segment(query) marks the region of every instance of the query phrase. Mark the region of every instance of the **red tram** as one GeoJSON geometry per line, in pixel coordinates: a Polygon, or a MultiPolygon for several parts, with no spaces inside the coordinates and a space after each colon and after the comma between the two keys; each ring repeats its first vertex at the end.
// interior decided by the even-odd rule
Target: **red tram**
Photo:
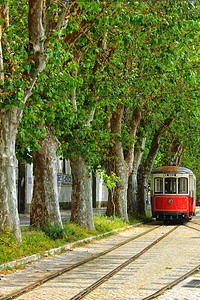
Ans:
{"type": "Polygon", "coordinates": [[[156,168],[152,171],[151,176],[151,202],[152,216],[158,220],[164,221],[166,223],[171,220],[178,219],[181,221],[186,221],[190,219],[195,215],[196,199],[196,177],[194,173],[189,169],[185,167],[173,166],[164,166],[156,168]]]}

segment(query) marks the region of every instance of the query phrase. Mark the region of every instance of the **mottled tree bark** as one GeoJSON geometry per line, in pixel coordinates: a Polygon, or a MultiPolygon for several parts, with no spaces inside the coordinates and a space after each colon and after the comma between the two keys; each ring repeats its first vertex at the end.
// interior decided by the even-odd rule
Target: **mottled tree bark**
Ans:
{"type": "Polygon", "coordinates": [[[174,163],[178,166],[180,163],[182,156],[182,154],[185,148],[183,144],[183,141],[179,140],[179,138],[174,138],[172,134],[171,135],[171,144],[167,143],[165,147],[164,148],[166,154],[166,158],[165,156],[162,161],[163,165],[170,165],[173,163],[174,163]]]}
{"type": "Polygon", "coordinates": [[[19,219],[17,207],[16,177],[15,173],[17,165],[17,161],[15,155],[15,143],[19,119],[20,117],[19,111],[16,107],[15,109],[4,112],[1,111],[0,116],[0,229],[2,230],[7,229],[14,232],[16,236],[19,243],[21,243],[21,235],[19,219]]]}
{"type": "Polygon", "coordinates": [[[138,170],[138,178],[137,176],[138,182],[137,198],[138,206],[138,212],[139,216],[146,216],[146,202],[148,190],[148,183],[152,168],[160,145],[159,146],[160,139],[162,135],[169,127],[175,118],[169,118],[164,121],[164,122],[160,127],[155,133],[151,144],[150,150],[146,159],[145,163],[141,163],[138,170]]]}
{"type": "Polygon", "coordinates": [[[4,26],[5,24],[8,25],[9,23],[9,10],[8,1],[7,4],[0,4],[0,16],[3,20],[4,18],[4,24],[1,24],[0,27],[0,81],[3,82],[4,82],[4,74],[3,69],[4,71],[3,56],[3,51],[2,42],[4,26]]]}
{"type": "Polygon", "coordinates": [[[138,169],[137,179],[138,181],[137,197],[138,209],[138,216],[146,216],[146,202],[148,190],[148,183],[151,172],[157,153],[159,149],[159,134],[157,131],[152,141],[150,150],[147,158],[144,164],[141,163],[138,169]]]}
{"type": "MultiPolygon", "coordinates": [[[[107,208],[106,214],[109,216],[113,215],[114,209],[114,205],[115,207],[116,216],[128,221],[127,206],[127,197],[128,183],[128,179],[132,171],[134,155],[134,143],[126,155],[124,152],[122,143],[118,137],[121,133],[121,125],[124,112],[124,104],[118,104],[116,110],[113,114],[111,120],[111,133],[115,134],[113,147],[112,147],[110,155],[117,158],[113,163],[107,162],[107,166],[106,170],[108,174],[112,171],[117,175],[121,182],[117,182],[114,190],[113,201],[111,195],[109,195],[107,208]]],[[[135,138],[137,127],[141,119],[141,115],[139,109],[135,109],[133,114],[132,123],[132,129],[131,136],[135,138]]],[[[112,192],[109,190],[109,194],[112,192]]]]}
{"type": "MultiPolygon", "coordinates": [[[[117,182],[113,195],[111,190],[109,190],[108,204],[107,205],[106,215],[110,216],[114,216],[114,211],[116,216],[123,219],[128,221],[127,206],[127,199],[128,179],[129,174],[128,169],[128,167],[126,162],[121,160],[122,161],[119,161],[115,162],[115,167],[111,170],[115,170],[116,175],[120,178],[120,182],[117,182]]],[[[107,168],[107,173],[109,174],[108,170],[107,168]]]]}
{"type": "Polygon", "coordinates": [[[50,224],[50,225],[57,226],[63,228],[59,206],[58,194],[57,181],[57,159],[56,154],[59,144],[52,131],[51,132],[48,128],[47,132],[47,136],[45,140],[40,141],[41,150],[33,152],[33,166],[34,184],[33,197],[31,205],[30,214],[30,224],[39,227],[50,224]]]}
{"type": "MultiPolygon", "coordinates": [[[[72,182],[71,213],[71,221],[85,228],[94,228],[93,214],[92,201],[92,174],[88,170],[88,165],[83,157],[72,157],[70,160],[72,176],[72,182]]],[[[103,59],[99,56],[96,60],[93,69],[93,79],[90,84],[89,89],[98,103],[98,99],[99,101],[98,93],[95,89],[96,80],[95,77],[97,71],[103,71],[105,66],[101,63],[103,59]]],[[[77,45],[74,47],[73,58],[78,67],[81,57],[86,53],[85,47],[77,45]]],[[[90,112],[88,115],[88,119],[85,120],[87,127],[91,127],[91,123],[94,117],[96,107],[94,106],[90,108],[90,112]]],[[[75,88],[72,95],[72,104],[75,111],[77,111],[76,94],[76,88],[75,88]]],[[[98,47],[101,47],[104,51],[106,48],[106,33],[104,37],[98,44],[98,47]]],[[[73,67],[72,71],[72,75],[75,79],[78,74],[78,69],[73,67]]],[[[84,104],[85,108],[90,106],[88,98],[86,99],[84,104]]]]}
{"type": "Polygon", "coordinates": [[[71,222],[79,225],[87,229],[94,228],[93,216],[92,199],[92,174],[88,170],[87,165],[85,161],[82,157],[71,157],[70,160],[71,169],[72,177],[72,185],[71,208],[71,222]]]}
{"type": "MultiPolygon", "coordinates": [[[[0,229],[8,228],[9,230],[14,231],[19,242],[21,242],[21,236],[19,220],[17,209],[17,200],[16,185],[15,170],[16,166],[15,149],[15,143],[18,125],[21,121],[23,110],[13,105],[13,108],[6,111],[1,108],[0,117],[0,170],[1,168],[0,177],[0,229]]],[[[28,19],[29,39],[30,49],[33,49],[34,54],[31,58],[31,61],[35,60],[35,65],[36,69],[34,74],[23,74],[23,77],[27,75],[27,80],[31,84],[24,90],[24,105],[30,96],[31,96],[32,90],[36,82],[39,73],[43,71],[45,67],[45,62],[43,54],[44,42],[43,13],[43,0],[29,0],[29,12],[28,19]]],[[[12,73],[13,66],[18,62],[14,61],[10,61],[10,65],[8,62],[4,66],[3,53],[3,42],[9,44],[9,40],[3,39],[3,33],[9,25],[9,1],[4,1],[4,3],[0,4],[0,17],[5,20],[0,26],[0,79],[2,84],[4,80],[4,72],[12,73]]],[[[7,47],[5,51],[9,51],[9,47],[7,47]]],[[[62,25],[59,21],[59,26],[62,25]]],[[[64,23],[64,18],[62,18],[62,19],[64,23]]]]}
{"type": "Polygon", "coordinates": [[[29,0],[29,7],[28,20],[29,38],[29,42],[32,46],[35,53],[41,53],[43,50],[43,45],[44,30],[42,17],[43,11],[43,0],[29,0]]]}
{"type": "Polygon", "coordinates": [[[128,185],[128,167],[126,162],[124,158],[123,148],[121,142],[117,136],[117,134],[121,134],[121,124],[123,116],[124,110],[124,104],[118,104],[115,113],[113,113],[111,121],[111,131],[115,134],[114,141],[114,145],[110,151],[110,155],[114,157],[116,156],[117,160],[113,161],[112,164],[108,161],[106,170],[108,175],[110,175],[112,171],[117,175],[121,182],[117,182],[113,195],[113,200],[112,198],[111,191],[109,191],[108,203],[107,206],[106,215],[112,216],[115,209],[116,216],[125,220],[128,220],[127,209],[127,194],[126,196],[128,185]]]}
{"type": "Polygon", "coordinates": [[[128,211],[130,214],[132,216],[136,218],[140,217],[139,216],[138,205],[137,197],[138,185],[138,181],[137,177],[138,173],[138,169],[141,162],[142,157],[144,148],[145,148],[146,138],[141,138],[140,142],[139,140],[137,151],[135,153],[133,168],[131,175],[129,177],[128,191],[127,195],[128,199],[128,211]]]}
{"type": "MultiPolygon", "coordinates": [[[[21,120],[21,110],[15,107],[6,111],[3,109],[1,109],[0,114],[0,230],[6,229],[14,232],[18,242],[21,243],[21,233],[17,205],[16,177],[16,173],[17,162],[15,154],[15,143],[18,125],[21,120]]],[[[3,48],[3,44],[2,40],[4,31],[7,25],[9,27],[9,1],[0,4],[0,16],[4,21],[0,26],[0,80],[2,85],[4,82],[4,71],[3,48]]]]}

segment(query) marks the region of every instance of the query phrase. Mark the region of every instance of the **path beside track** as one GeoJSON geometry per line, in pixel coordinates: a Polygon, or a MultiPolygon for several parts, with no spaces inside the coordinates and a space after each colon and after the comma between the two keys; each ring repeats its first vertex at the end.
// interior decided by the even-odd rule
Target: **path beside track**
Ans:
{"type": "MultiPolygon", "coordinates": [[[[200,298],[200,269],[199,272],[193,275],[181,282],[173,288],[169,289],[162,295],[155,299],[164,300],[199,300],[200,298]]],[[[195,218],[195,222],[199,223],[199,227],[194,225],[194,228],[200,230],[200,207],[197,207],[196,212],[197,214],[195,218]]],[[[200,240],[200,236],[192,236],[198,240],[200,240]]],[[[200,264],[200,256],[199,258],[198,256],[196,261],[200,264]]],[[[189,226],[191,226],[191,228],[193,224],[189,222],[189,226]]],[[[200,253],[200,244],[200,242],[198,247],[200,253]]]]}
{"type": "MultiPolygon", "coordinates": [[[[185,273],[196,265],[200,263],[199,243],[200,235],[200,217],[198,214],[194,220],[197,224],[188,223],[197,229],[193,229],[185,226],[180,226],[179,233],[175,232],[169,237],[164,239],[163,243],[155,246],[145,254],[112,278],[106,282],[99,288],[85,297],[84,299],[91,300],[110,300],[114,299],[119,300],[137,300],[144,299],[149,293],[153,293],[160,288],[163,283],[171,282],[175,278],[185,273]],[[176,243],[176,248],[173,247],[176,243]]],[[[62,268],[75,263],[107,248],[129,237],[137,234],[147,229],[148,224],[142,226],[123,231],[114,236],[108,237],[102,240],[96,240],[89,244],[74,249],[63,254],[51,256],[30,264],[26,266],[24,270],[19,270],[11,274],[1,276],[0,285],[0,299],[6,294],[10,294],[11,292],[52,273],[62,268]]],[[[65,276],[57,278],[56,283],[50,282],[46,285],[42,286],[40,290],[35,290],[18,298],[20,300],[30,299],[34,300],[69,299],[73,295],[75,290],[79,291],[81,287],[85,288],[84,281],[93,281],[97,275],[105,271],[109,271],[111,262],[115,265],[122,258],[126,259],[132,253],[140,248],[150,238],[144,238],[139,241],[131,243],[125,250],[119,249],[114,256],[110,256],[105,259],[103,263],[99,261],[99,271],[96,271],[96,275],[87,270],[87,267],[83,267],[82,271],[78,270],[72,275],[66,274],[65,276]],[[82,273],[83,279],[80,278],[82,273]]],[[[156,299],[167,300],[195,300],[200,299],[200,289],[196,287],[184,287],[185,283],[195,279],[200,281],[200,275],[196,274],[173,288],[168,290],[156,299]]],[[[160,232],[168,230],[172,226],[162,226],[160,232]]]]}
{"type": "MultiPolygon", "coordinates": [[[[175,278],[186,272],[199,262],[200,258],[200,253],[196,250],[199,244],[200,232],[181,225],[176,231],[155,246],[128,266],[83,299],[89,300],[96,299],[113,300],[111,299],[124,300],[132,299],[137,300],[142,299],[157,290],[165,283],[170,282],[175,278]],[[190,248],[186,247],[186,241],[190,241],[190,248]],[[174,249],[175,243],[177,248],[176,253],[174,249]]],[[[173,226],[161,226],[151,233],[119,249],[102,259],[98,259],[89,266],[84,266],[70,273],[65,274],[61,277],[49,282],[33,291],[19,297],[19,300],[31,299],[33,300],[70,299],[75,294],[86,287],[100,276],[108,272],[115,267],[122,261],[127,259],[148,245],[149,241],[157,238],[170,230],[173,226]]],[[[144,225],[139,227],[134,228],[121,232],[114,236],[108,237],[103,240],[96,240],[89,244],[66,252],[66,253],[49,257],[29,265],[24,269],[3,277],[0,283],[0,293],[5,295],[15,290],[64,267],[72,264],[110,247],[119,242],[143,231],[152,225],[144,225]]],[[[192,300],[196,298],[182,298],[192,300]]],[[[178,298],[171,298],[170,294],[169,300],[178,298]]]]}

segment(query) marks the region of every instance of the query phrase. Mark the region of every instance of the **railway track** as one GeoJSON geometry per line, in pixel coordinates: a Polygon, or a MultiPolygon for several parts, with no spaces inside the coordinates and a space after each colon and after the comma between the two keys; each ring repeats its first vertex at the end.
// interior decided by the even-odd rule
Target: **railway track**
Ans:
{"type": "Polygon", "coordinates": [[[52,280],[61,275],[86,264],[113,251],[143,236],[146,235],[152,231],[159,227],[160,226],[154,226],[154,227],[147,230],[146,231],[139,234],[123,241],[106,250],[91,256],[90,257],[83,260],[65,268],[60,269],[59,271],[55,272],[50,275],[43,278],[35,282],[8,295],[4,297],[0,297],[0,300],[5,300],[18,298],[20,296],[30,291],[31,291],[47,282],[52,280]]]}
{"type": "Polygon", "coordinates": [[[173,288],[175,286],[179,283],[186,279],[192,275],[196,273],[200,270],[200,264],[198,265],[190,271],[181,276],[175,280],[166,285],[162,288],[157,291],[149,296],[146,297],[141,300],[150,300],[154,299],[159,296],[163,294],[163,293],[169,289],[173,288]]]}
{"type": "MultiPolygon", "coordinates": [[[[131,258],[123,264],[118,267],[99,280],[94,283],[90,286],[87,287],[82,291],[76,295],[69,299],[72,300],[77,300],[85,298],[85,296],[89,294],[98,287],[102,284],[103,284],[105,280],[107,280],[123,269],[125,267],[150,249],[166,237],[170,235],[173,231],[179,227],[180,226],[176,226],[168,232],[154,242],[152,243],[135,256],[131,258]]],[[[171,289],[172,288],[187,278],[194,274],[200,270],[200,264],[194,268],[188,272],[187,272],[176,279],[163,286],[162,288],[158,290],[154,293],[148,296],[141,299],[142,300],[149,300],[154,299],[161,295],[170,288],[171,289]]],[[[127,298],[130,299],[137,299],[135,298],[127,298]]],[[[189,225],[188,228],[190,228],[189,225]]]]}
{"type": "Polygon", "coordinates": [[[112,277],[123,269],[150,249],[155,245],[162,240],[176,229],[177,229],[178,226],[176,226],[166,233],[157,239],[138,253],[126,261],[97,281],[91,285],[87,287],[82,291],[76,295],[69,299],[71,300],[75,300],[82,299],[91,292],[102,284],[107,280],[112,277]]]}
{"type": "MultiPolygon", "coordinates": [[[[23,295],[28,292],[31,291],[47,282],[52,280],[68,272],[86,264],[95,260],[113,251],[138,239],[147,235],[153,231],[154,231],[161,226],[155,226],[149,229],[144,232],[130,238],[102,252],[96,254],[77,263],[62,269],[31,284],[26,286],[25,287],[14,292],[4,297],[0,297],[1,300],[12,299],[18,298],[19,296],[23,295]]],[[[84,290],[80,292],[80,294],[70,299],[82,299],[87,294],[103,283],[125,267],[143,254],[156,244],[163,239],[178,227],[173,227],[172,229],[151,243],[146,247],[129,259],[113,270],[104,276],[99,280],[91,286],[91,285],[84,290]]]]}
{"type": "Polygon", "coordinates": [[[184,224],[185,226],[189,228],[200,232],[200,223],[199,222],[191,221],[189,222],[184,224]]]}
{"type": "MultiPolygon", "coordinates": [[[[104,294],[101,298],[101,291],[96,294],[95,290],[99,290],[102,285],[108,285],[109,281],[119,275],[124,269],[129,273],[132,269],[131,273],[136,272],[137,268],[139,273],[144,260],[144,265],[150,263],[152,257],[156,256],[158,252],[154,250],[154,246],[158,246],[167,239],[170,240],[170,236],[178,228],[184,228],[184,226],[154,226],[147,230],[123,241],[118,244],[113,246],[106,250],[85,259],[70,266],[61,269],[49,275],[6,296],[0,297],[1,300],[20,298],[21,299],[51,299],[51,296],[44,298],[38,298],[39,287],[43,290],[52,290],[54,285],[58,285],[59,282],[66,283],[73,282],[74,285],[80,285],[76,287],[68,288],[67,297],[57,299],[65,299],[76,300],[85,298],[86,299],[119,299],[110,297],[106,298],[104,294]],[[33,297],[34,293],[36,293],[36,298],[33,297]],[[110,266],[107,267],[109,261],[110,266]]],[[[148,300],[153,299],[162,293],[168,288],[176,284],[199,269],[200,265],[199,264],[183,274],[174,280],[169,280],[160,288],[156,288],[156,291],[145,297],[142,296],[143,292],[138,298],[126,298],[129,299],[143,299],[148,300]]],[[[160,249],[166,248],[162,244],[160,249]]],[[[151,286],[148,290],[151,291],[151,286]]]]}

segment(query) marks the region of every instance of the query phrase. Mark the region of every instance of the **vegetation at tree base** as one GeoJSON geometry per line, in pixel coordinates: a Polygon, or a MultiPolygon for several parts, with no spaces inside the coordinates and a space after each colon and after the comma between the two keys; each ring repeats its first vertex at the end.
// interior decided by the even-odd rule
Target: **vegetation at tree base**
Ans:
{"type": "MultiPolygon", "coordinates": [[[[109,232],[116,229],[125,228],[130,224],[118,218],[116,218],[114,223],[113,218],[109,218],[105,216],[99,214],[94,216],[95,230],[87,230],[82,227],[67,221],[64,222],[64,227],[65,237],[62,236],[62,232],[59,227],[53,227],[48,226],[43,230],[30,227],[25,228],[22,232],[22,239],[23,241],[21,245],[18,244],[14,234],[9,232],[5,232],[0,235],[0,265],[20,258],[26,256],[38,253],[43,253],[48,250],[60,247],[69,243],[84,239],[93,236],[104,233],[109,232]]],[[[134,220],[130,223],[134,224],[138,222],[138,220],[134,220]]]]}
{"type": "MultiPolygon", "coordinates": [[[[108,177],[116,176],[116,185],[109,187],[107,215],[115,215],[128,221],[128,214],[137,218],[146,214],[146,196],[150,172],[153,167],[175,161],[192,168],[200,179],[198,154],[199,132],[199,60],[200,6],[199,2],[162,0],[134,1],[90,1],[32,0],[26,1],[0,0],[0,89],[1,95],[0,110],[0,167],[2,171],[0,175],[0,228],[15,232],[18,242],[22,242],[16,203],[15,175],[16,157],[34,164],[34,190],[30,216],[31,224],[39,227],[58,226],[60,231],[64,231],[59,208],[56,178],[56,158],[58,154],[70,160],[73,180],[71,221],[88,229],[94,229],[91,190],[91,170],[95,171],[99,164],[105,169],[108,177]]],[[[199,196],[200,191],[198,182],[197,187],[199,196]]]]}

